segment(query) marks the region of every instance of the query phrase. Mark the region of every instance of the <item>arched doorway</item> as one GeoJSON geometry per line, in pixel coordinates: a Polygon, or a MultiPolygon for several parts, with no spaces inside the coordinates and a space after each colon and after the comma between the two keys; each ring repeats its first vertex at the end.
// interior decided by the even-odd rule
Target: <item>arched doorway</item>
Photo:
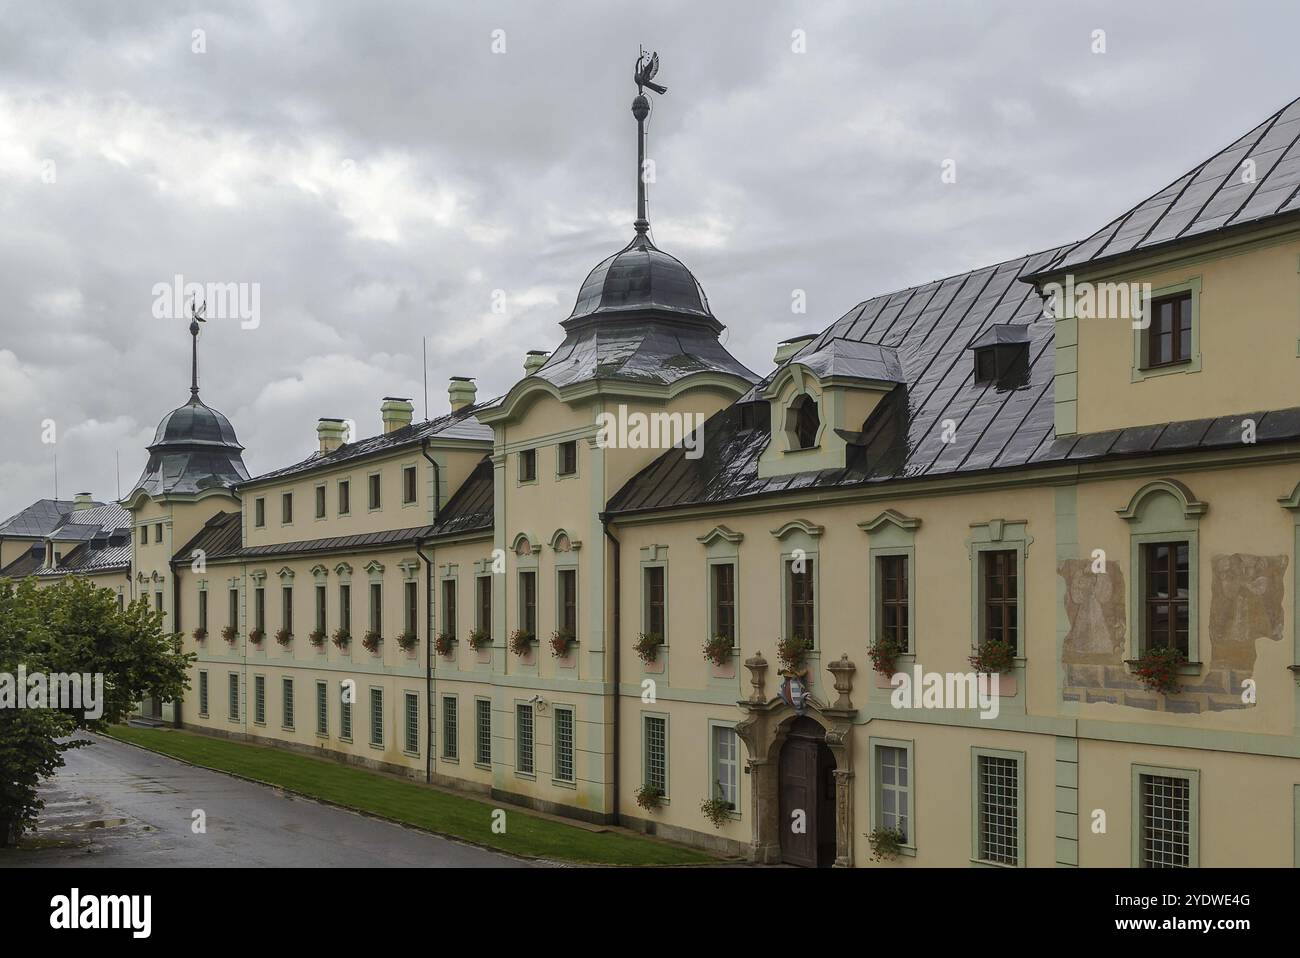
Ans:
{"type": "Polygon", "coordinates": [[[780,809],[780,848],[782,862],[805,867],[829,867],[836,859],[836,785],[834,773],[836,761],[826,742],[826,730],[814,720],[805,716],[795,718],[790,724],[780,751],[778,766],[778,789],[780,809]]]}

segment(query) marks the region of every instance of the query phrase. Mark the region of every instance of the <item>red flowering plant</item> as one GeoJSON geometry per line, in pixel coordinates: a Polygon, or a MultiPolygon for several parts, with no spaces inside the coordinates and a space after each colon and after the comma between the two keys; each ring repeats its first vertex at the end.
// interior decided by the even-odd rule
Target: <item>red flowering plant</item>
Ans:
{"type": "Polygon", "coordinates": [[[807,640],[797,635],[793,635],[786,638],[780,639],[777,644],[777,658],[782,670],[786,672],[797,672],[802,670],[807,656],[812,646],[811,640],[807,640]]]}
{"type": "Polygon", "coordinates": [[[657,658],[658,652],[663,644],[663,636],[657,633],[641,633],[634,645],[634,649],[643,662],[648,663],[654,662],[657,658]]]}
{"type": "Polygon", "coordinates": [[[875,671],[883,675],[889,676],[894,674],[898,657],[907,651],[898,642],[891,638],[879,638],[868,648],[868,653],[875,671]]]}
{"type": "Polygon", "coordinates": [[[349,645],[351,641],[351,633],[346,629],[340,628],[335,631],[332,637],[332,641],[335,646],[341,650],[345,650],[349,645]]]}
{"type": "Polygon", "coordinates": [[[471,648],[477,651],[491,644],[491,634],[485,629],[472,629],[469,633],[468,638],[468,642],[471,648]]]}
{"type": "Polygon", "coordinates": [[[395,638],[396,642],[402,650],[409,651],[413,649],[417,642],[417,636],[414,632],[406,631],[401,631],[395,638]]]}
{"type": "Polygon", "coordinates": [[[1180,668],[1187,664],[1187,657],[1176,647],[1161,646],[1148,649],[1136,660],[1132,662],[1133,670],[1139,681],[1148,689],[1163,694],[1177,694],[1180,689],[1178,676],[1180,668]]]}
{"type": "Polygon", "coordinates": [[[232,644],[237,640],[237,630],[235,626],[231,625],[227,625],[226,627],[223,627],[221,634],[226,641],[232,644]]]}
{"type": "Polygon", "coordinates": [[[444,657],[451,657],[455,640],[453,636],[447,632],[440,632],[435,639],[434,644],[434,649],[437,654],[444,657]]]}
{"type": "Polygon", "coordinates": [[[566,655],[575,639],[574,634],[567,630],[559,630],[552,633],[550,644],[553,657],[560,658],[566,655]]]}
{"type": "Polygon", "coordinates": [[[275,635],[276,642],[282,646],[288,646],[292,641],[293,635],[288,629],[280,628],[275,635]]]}
{"type": "Polygon", "coordinates": [[[192,634],[192,637],[199,642],[206,640],[207,636],[207,630],[201,627],[195,629],[192,634]]]}
{"type": "Polygon", "coordinates": [[[375,654],[383,640],[379,633],[373,630],[369,630],[365,634],[362,640],[362,646],[370,653],[375,654]]]}
{"type": "Polygon", "coordinates": [[[318,648],[324,645],[325,637],[325,631],[318,629],[313,631],[309,635],[309,640],[312,646],[318,648]]]}
{"type": "Polygon", "coordinates": [[[260,644],[264,638],[264,631],[259,628],[255,628],[249,633],[248,637],[249,641],[255,644],[260,644]]]}
{"type": "Polygon", "coordinates": [[[988,640],[981,644],[974,655],[970,656],[968,660],[977,673],[1004,673],[1011,670],[1014,665],[1015,649],[1011,643],[1001,640],[988,640]]]}
{"type": "Polygon", "coordinates": [[[724,665],[729,657],[734,646],[732,639],[721,635],[715,635],[704,644],[704,656],[718,666],[724,665]]]}

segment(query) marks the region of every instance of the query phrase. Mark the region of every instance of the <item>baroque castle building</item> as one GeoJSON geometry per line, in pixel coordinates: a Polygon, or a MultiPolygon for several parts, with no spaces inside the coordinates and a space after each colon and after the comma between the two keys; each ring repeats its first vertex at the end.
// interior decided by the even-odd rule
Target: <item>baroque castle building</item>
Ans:
{"type": "Polygon", "coordinates": [[[642,201],[631,241],[585,277],[556,348],[527,354],[521,378],[502,396],[480,402],[471,379],[452,380],[448,413],[417,423],[408,399],[384,398],[378,435],[350,438],[340,420],[318,421],[318,450],[306,460],[250,478],[232,424],[197,395],[161,420],[141,478],[120,504],[42,500],[0,526],[0,576],[77,574],[159,607],[196,657],[185,699],[143,708],[188,729],[318,754],[589,821],[620,823],[765,862],[871,867],[1288,865],[1300,864],[1300,655],[1296,631],[1300,511],[1300,104],[1293,103],[1082,241],[864,300],[818,333],[780,343],[772,369],[754,373],[728,353],[701,284],[681,262],[652,243],[642,201]],[[704,421],[672,449],[601,437],[604,421],[645,422],[704,421]],[[1129,289],[1144,291],[1140,322],[1119,315],[1129,289]],[[871,835],[893,835],[896,856],[875,861],[871,835]],[[1163,664],[1174,688],[1152,689],[1141,673],[1163,664]],[[976,679],[972,656],[997,682],[976,679]]]}

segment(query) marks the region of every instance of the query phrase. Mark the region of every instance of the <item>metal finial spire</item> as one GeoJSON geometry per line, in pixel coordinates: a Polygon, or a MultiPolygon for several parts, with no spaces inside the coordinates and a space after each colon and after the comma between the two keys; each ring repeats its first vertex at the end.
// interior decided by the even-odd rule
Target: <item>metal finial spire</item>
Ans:
{"type": "Polygon", "coordinates": [[[650,111],[650,103],[643,90],[647,88],[660,95],[667,93],[667,88],[652,81],[659,71],[659,60],[657,52],[649,54],[641,46],[634,73],[634,78],[638,88],[638,93],[632,104],[632,112],[638,123],[638,167],[637,218],[634,223],[637,234],[643,235],[647,232],[649,225],[646,205],[645,158],[646,139],[644,122],[650,111]]]}
{"type": "Polygon", "coordinates": [[[192,338],[192,377],[191,394],[192,400],[197,400],[199,391],[197,373],[197,340],[200,329],[199,324],[207,322],[204,316],[206,309],[206,302],[199,306],[192,300],[191,305],[191,312],[192,316],[189,328],[192,338]]]}

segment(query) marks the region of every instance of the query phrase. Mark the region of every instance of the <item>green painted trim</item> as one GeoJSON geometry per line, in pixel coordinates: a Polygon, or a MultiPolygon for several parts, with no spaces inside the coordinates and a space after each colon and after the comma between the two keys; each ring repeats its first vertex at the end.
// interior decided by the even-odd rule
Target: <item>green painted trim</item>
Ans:
{"type": "Polygon", "coordinates": [[[742,758],[743,743],[735,733],[736,721],[708,718],[707,723],[707,731],[708,739],[706,751],[707,760],[706,779],[708,783],[708,798],[714,797],[714,784],[719,782],[718,774],[719,768],[714,729],[723,728],[731,731],[735,740],[736,772],[736,801],[729,815],[730,819],[738,821],[743,819],[744,802],[741,794],[745,771],[744,762],[742,758]]]}
{"type": "Polygon", "coordinates": [[[908,647],[904,654],[914,657],[918,652],[917,616],[918,612],[916,593],[917,580],[916,567],[916,552],[913,544],[869,547],[870,600],[868,612],[869,636],[872,643],[880,639],[882,625],[881,604],[883,593],[880,558],[892,556],[904,556],[906,560],[908,591],[908,647]]]}
{"type": "Polygon", "coordinates": [[[824,527],[801,519],[791,519],[777,528],[771,530],[771,534],[780,541],[794,533],[800,533],[811,538],[818,538],[824,533],[824,527]]]}
{"type": "Polygon", "coordinates": [[[726,526],[719,524],[703,535],[697,537],[697,541],[707,547],[712,547],[715,541],[720,539],[734,547],[739,545],[744,540],[744,535],[733,531],[726,526]]]}
{"type": "Polygon", "coordinates": [[[899,852],[908,857],[915,857],[917,853],[916,837],[917,827],[915,794],[917,782],[915,760],[915,740],[871,736],[868,740],[868,753],[871,778],[868,793],[868,821],[871,829],[883,826],[883,811],[880,806],[881,779],[878,748],[887,747],[905,750],[906,756],[908,781],[907,790],[907,819],[908,827],[906,839],[899,852]]]}
{"type": "Polygon", "coordinates": [[[1058,737],[1055,743],[1055,823],[1056,867],[1075,867],[1079,866],[1079,847],[1078,768],[1079,752],[1077,739],[1058,737]]]}
{"type": "Polygon", "coordinates": [[[647,784],[649,753],[648,746],[647,719],[662,719],[664,723],[664,793],[661,800],[664,804],[669,803],[671,794],[671,714],[666,712],[642,710],[640,725],[641,750],[642,754],[641,767],[641,785],[647,784]]]}
{"type": "Polygon", "coordinates": [[[858,528],[869,535],[875,534],[884,530],[888,524],[903,532],[913,532],[920,527],[922,519],[907,516],[892,508],[888,508],[872,519],[857,523],[858,528]]]}
{"type": "Polygon", "coordinates": [[[1126,509],[1118,513],[1130,524],[1129,585],[1126,659],[1140,658],[1146,638],[1142,628],[1144,617],[1142,613],[1144,572],[1142,561],[1142,546],[1149,543],[1186,541],[1189,546],[1189,645],[1187,656],[1190,663],[1200,663],[1200,577],[1199,522],[1208,507],[1193,496],[1188,488],[1175,480],[1160,480],[1145,485],[1135,493],[1126,509]]]}
{"type": "Polygon", "coordinates": [[[1116,512],[1120,517],[1131,522],[1140,519],[1143,506],[1148,498],[1161,493],[1168,494],[1177,500],[1182,510],[1184,518],[1191,519],[1204,515],[1208,510],[1208,504],[1198,499],[1190,489],[1179,480],[1165,478],[1151,481],[1145,484],[1134,493],[1126,507],[1116,512]]]}
{"type": "Polygon", "coordinates": [[[1026,827],[1026,757],[1024,752],[971,746],[970,753],[971,817],[970,821],[971,851],[970,859],[972,864],[996,867],[1014,867],[1001,863],[988,861],[980,857],[981,845],[979,810],[980,785],[979,778],[979,757],[985,757],[1015,760],[1017,765],[1017,862],[1015,867],[1025,867],[1028,838],[1026,827]]]}
{"type": "Polygon", "coordinates": [[[1183,292],[1191,291],[1191,355],[1187,361],[1173,365],[1151,368],[1147,367],[1147,328],[1133,328],[1133,353],[1130,382],[1136,383],[1165,375],[1200,372],[1202,367],[1199,330],[1200,322],[1201,278],[1197,276],[1181,282],[1152,290],[1149,301],[1183,292]]]}
{"type": "Polygon", "coordinates": [[[1142,867],[1141,844],[1142,834],[1141,776],[1146,775],[1187,779],[1189,786],[1189,868],[1200,868],[1199,851],[1199,770],[1162,767],[1133,763],[1131,767],[1131,804],[1130,808],[1131,828],[1131,862],[1133,869],[1142,867]]]}

